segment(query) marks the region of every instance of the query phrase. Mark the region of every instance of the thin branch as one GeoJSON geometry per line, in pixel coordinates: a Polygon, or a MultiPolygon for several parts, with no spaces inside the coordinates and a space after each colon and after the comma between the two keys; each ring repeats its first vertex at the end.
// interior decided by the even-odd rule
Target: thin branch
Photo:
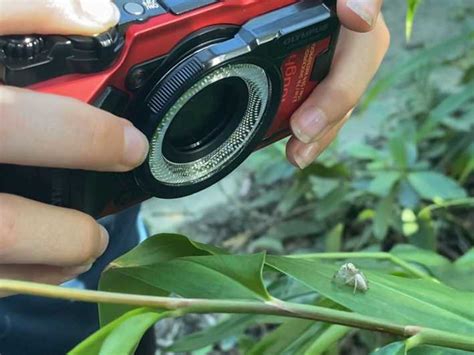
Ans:
{"type": "Polygon", "coordinates": [[[405,337],[421,334],[425,344],[444,346],[460,349],[474,351],[474,339],[442,331],[414,326],[405,326],[389,323],[385,321],[351,312],[342,311],[318,306],[291,303],[275,299],[266,302],[254,301],[222,300],[171,298],[84,290],[72,289],[29,282],[0,279],[0,291],[61,299],[73,300],[94,303],[120,304],[162,309],[163,310],[174,310],[177,316],[189,313],[226,313],[265,314],[315,320],[358,328],[389,333],[405,337]]]}

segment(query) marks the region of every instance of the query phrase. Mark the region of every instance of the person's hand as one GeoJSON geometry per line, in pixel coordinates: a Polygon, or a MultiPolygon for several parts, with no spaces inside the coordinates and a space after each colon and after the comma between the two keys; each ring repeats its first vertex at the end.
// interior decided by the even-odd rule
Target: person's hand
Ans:
{"type": "MultiPolygon", "coordinates": [[[[141,164],[147,154],[148,143],[144,135],[128,121],[73,99],[38,93],[27,90],[0,85],[0,163],[65,168],[73,168],[102,171],[127,171],[141,164]]],[[[73,278],[86,271],[105,250],[108,243],[108,232],[92,218],[80,212],[47,205],[16,196],[0,193],[0,278],[32,281],[57,284],[73,278]]],[[[118,21],[118,9],[108,0],[0,0],[0,35],[37,33],[48,34],[55,33],[88,35],[105,31],[118,21]]]]}
{"type": "Polygon", "coordinates": [[[342,127],[347,120],[377,71],[389,47],[390,35],[381,13],[382,0],[337,0],[337,12],[342,24],[340,36],[331,70],[327,78],[318,86],[307,100],[293,115],[291,119],[291,125],[293,136],[287,144],[287,156],[290,162],[300,168],[304,168],[311,164],[328,146],[335,138],[342,127]]]}

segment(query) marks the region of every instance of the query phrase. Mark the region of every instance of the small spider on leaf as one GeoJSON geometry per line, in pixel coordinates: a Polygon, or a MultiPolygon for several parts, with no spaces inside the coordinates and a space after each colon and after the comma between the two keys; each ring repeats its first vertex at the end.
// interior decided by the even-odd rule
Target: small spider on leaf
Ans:
{"type": "Polygon", "coordinates": [[[338,271],[334,274],[333,278],[333,282],[339,285],[345,285],[354,287],[354,295],[358,289],[365,293],[369,288],[367,279],[363,272],[356,268],[354,264],[350,263],[347,263],[342,265],[338,271]]]}

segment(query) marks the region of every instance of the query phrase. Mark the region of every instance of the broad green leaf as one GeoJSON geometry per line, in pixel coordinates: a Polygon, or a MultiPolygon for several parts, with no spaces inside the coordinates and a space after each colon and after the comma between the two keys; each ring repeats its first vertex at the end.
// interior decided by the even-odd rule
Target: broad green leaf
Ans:
{"type": "Polygon", "coordinates": [[[467,196],[466,192],[457,182],[442,174],[435,172],[427,171],[425,172],[413,172],[408,175],[408,179],[413,188],[424,198],[430,200],[442,199],[443,200],[462,198],[467,196]]]}
{"type": "Polygon", "coordinates": [[[423,268],[428,268],[432,275],[447,285],[460,290],[469,291],[474,291],[474,282],[472,282],[472,272],[474,269],[474,260],[469,261],[474,252],[468,252],[463,257],[458,259],[455,263],[451,263],[449,260],[438,254],[432,251],[418,248],[412,245],[408,245],[397,245],[389,252],[404,260],[418,265],[423,268]]]}
{"type": "Polygon", "coordinates": [[[115,328],[105,340],[99,352],[100,355],[118,354],[125,355],[133,355],[141,339],[147,330],[160,320],[168,316],[170,312],[159,313],[151,312],[142,314],[136,315],[122,322],[119,326],[115,328]]]}
{"type": "MultiPolygon", "coordinates": [[[[138,315],[150,313],[150,310],[146,308],[138,308],[125,314],[106,325],[101,328],[67,353],[70,355],[90,355],[99,354],[102,346],[106,338],[118,327],[129,319],[133,318],[138,315]]],[[[158,315],[161,313],[154,313],[158,315]]]]}
{"type": "Polygon", "coordinates": [[[437,329],[470,335],[474,332],[474,293],[462,292],[430,280],[412,279],[399,277],[363,270],[369,280],[369,290],[364,293],[358,292],[354,294],[351,287],[339,286],[332,282],[332,278],[338,266],[334,264],[328,264],[312,260],[287,257],[267,256],[267,264],[312,288],[318,293],[355,312],[385,320],[402,325],[414,325],[425,326],[437,329]]]}
{"type": "Polygon", "coordinates": [[[371,355],[404,355],[406,354],[405,343],[400,341],[401,342],[395,342],[387,345],[372,352],[371,355]]]}
{"type": "Polygon", "coordinates": [[[175,293],[183,297],[196,298],[229,299],[243,299],[266,300],[270,298],[262,281],[262,270],[264,263],[264,254],[256,254],[254,255],[220,255],[185,257],[176,259],[166,262],[148,265],[122,268],[116,268],[115,271],[126,276],[170,293],[175,293]]]}
{"type": "Polygon", "coordinates": [[[399,244],[391,249],[390,253],[406,261],[416,263],[421,266],[431,267],[435,267],[442,266],[450,264],[449,260],[438,254],[432,251],[427,250],[419,248],[409,244],[399,244]]]}
{"type": "MultiPolygon", "coordinates": [[[[159,288],[154,285],[143,282],[132,275],[122,273],[117,271],[126,268],[132,268],[139,265],[144,266],[156,263],[169,261],[180,257],[206,255],[224,253],[223,251],[214,247],[201,244],[190,240],[184,236],[171,234],[163,234],[149,238],[141,244],[109,265],[109,266],[103,273],[99,285],[99,289],[103,291],[116,292],[125,292],[134,294],[138,294],[160,296],[165,296],[170,292],[159,288]]],[[[135,308],[135,307],[119,305],[99,304],[99,313],[101,325],[106,324],[127,312],[135,308]]]]}
{"type": "Polygon", "coordinates": [[[382,171],[375,174],[375,178],[371,181],[368,187],[368,191],[378,196],[383,197],[389,195],[391,191],[395,184],[399,181],[402,176],[400,172],[396,171],[382,171]]]}
{"type": "Polygon", "coordinates": [[[474,291],[473,273],[474,267],[474,248],[472,248],[460,258],[455,261],[454,263],[446,265],[440,265],[432,269],[435,275],[435,276],[441,280],[452,287],[458,288],[459,290],[474,291]]]}

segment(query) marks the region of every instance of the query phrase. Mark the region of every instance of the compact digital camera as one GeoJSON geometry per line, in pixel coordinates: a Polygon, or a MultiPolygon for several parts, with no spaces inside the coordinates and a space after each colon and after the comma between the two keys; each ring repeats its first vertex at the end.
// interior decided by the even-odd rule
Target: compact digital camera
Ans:
{"type": "Polygon", "coordinates": [[[143,165],[129,173],[101,173],[73,170],[0,165],[0,192],[12,193],[47,203],[81,210],[95,217],[111,214],[152,196],[163,198],[176,198],[197,192],[215,183],[231,172],[254,151],[288,135],[290,117],[329,71],[339,31],[339,23],[335,11],[335,1],[311,0],[114,0],[121,12],[120,24],[108,31],[91,37],[75,36],[45,36],[37,35],[0,37],[0,80],[7,85],[28,87],[36,91],[73,97],[128,119],[147,136],[150,142],[149,156],[143,165]]]}

